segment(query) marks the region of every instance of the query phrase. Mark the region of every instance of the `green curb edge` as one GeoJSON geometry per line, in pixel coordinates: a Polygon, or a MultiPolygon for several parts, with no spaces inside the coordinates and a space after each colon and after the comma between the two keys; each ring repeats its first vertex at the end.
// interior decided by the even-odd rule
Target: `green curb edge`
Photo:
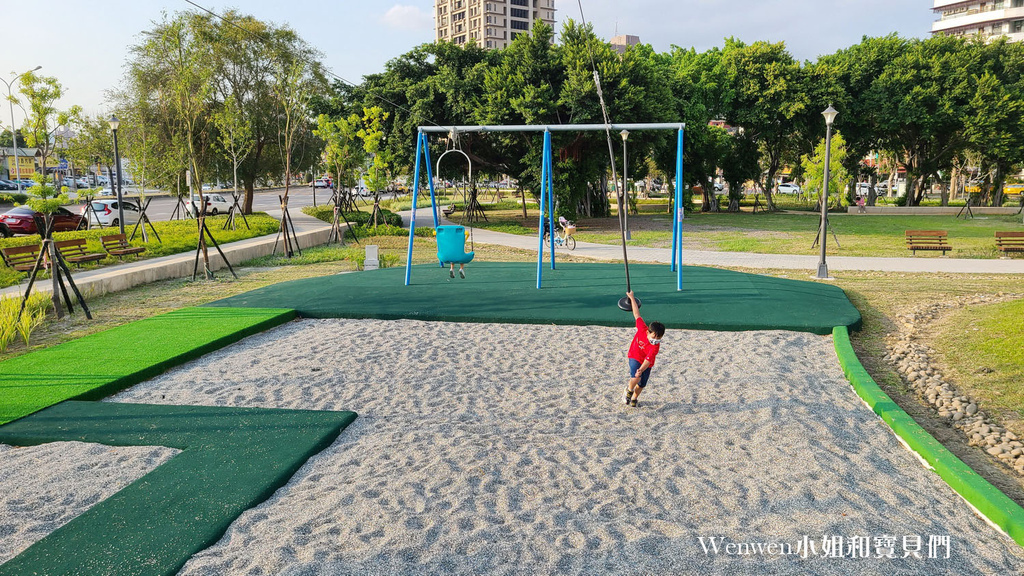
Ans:
{"type": "Polygon", "coordinates": [[[951,488],[988,521],[1003,531],[1020,545],[1024,547],[1024,509],[959,459],[926,431],[891,399],[870,376],[860,362],[853,349],[847,328],[843,326],[833,328],[833,338],[836,352],[843,371],[860,397],[882,420],[886,422],[901,441],[939,475],[951,488]]]}

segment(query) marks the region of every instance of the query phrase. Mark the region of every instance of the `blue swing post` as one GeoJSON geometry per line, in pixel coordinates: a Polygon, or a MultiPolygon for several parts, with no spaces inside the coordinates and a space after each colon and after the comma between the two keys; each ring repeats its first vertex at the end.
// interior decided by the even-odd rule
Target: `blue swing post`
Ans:
{"type": "Polygon", "coordinates": [[[539,202],[538,246],[537,277],[537,289],[541,289],[542,285],[542,274],[544,250],[544,244],[543,240],[544,230],[545,203],[547,198],[548,166],[547,160],[548,150],[546,143],[549,141],[550,133],[545,130],[542,165],[541,184],[541,192],[539,202]]]}
{"type": "Polygon", "coordinates": [[[553,162],[552,155],[551,135],[550,131],[546,131],[544,139],[544,155],[547,171],[547,189],[549,237],[551,254],[550,264],[553,271],[555,268],[555,249],[553,211],[553,162]]]}
{"type": "Polygon", "coordinates": [[[677,291],[683,290],[682,281],[682,228],[684,216],[683,187],[684,165],[683,161],[684,139],[684,126],[678,130],[677,141],[675,207],[673,218],[673,244],[672,269],[676,272],[677,286],[677,291]]]}
{"type": "MultiPolygon", "coordinates": [[[[405,274],[405,286],[410,285],[412,256],[416,218],[420,174],[421,154],[425,143],[426,135],[420,130],[417,135],[413,188],[412,211],[410,221],[409,235],[407,253],[407,260],[405,274]]],[[[432,205],[433,203],[433,187],[431,182],[432,205]]],[[[429,158],[427,164],[429,172],[429,158]]],[[[436,220],[436,211],[435,213],[435,222],[436,220]]]]}

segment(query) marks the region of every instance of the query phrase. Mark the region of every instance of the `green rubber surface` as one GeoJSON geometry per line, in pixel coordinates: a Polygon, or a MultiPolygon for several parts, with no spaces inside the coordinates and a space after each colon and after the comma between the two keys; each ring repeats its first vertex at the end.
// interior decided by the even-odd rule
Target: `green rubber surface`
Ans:
{"type": "MultiPolygon", "coordinates": [[[[339,318],[414,319],[459,322],[633,326],[632,314],[618,310],[617,301],[626,293],[623,266],[614,264],[559,264],[554,271],[545,263],[542,290],[536,290],[536,264],[479,262],[467,265],[467,279],[449,278],[448,270],[434,265],[414,265],[411,286],[404,286],[404,268],[393,268],[284,282],[205,305],[209,307],[292,308],[302,317],[339,318]]],[[[829,335],[835,325],[859,330],[862,317],[840,288],[834,286],[703,267],[683,267],[683,291],[676,291],[675,275],[667,265],[637,264],[630,266],[631,283],[642,304],[641,312],[647,321],[660,321],[670,328],[682,328],[731,331],[781,329],[829,335]]]]}
{"type": "Polygon", "coordinates": [[[249,336],[294,319],[295,311],[286,309],[263,309],[187,308],[131,323],[65,343],[0,362],[0,425],[69,399],[86,400],[99,399],[157,375],[172,367],[193,359],[249,336]]]}
{"type": "Polygon", "coordinates": [[[833,333],[834,343],[839,360],[844,372],[858,394],[876,414],[880,416],[907,445],[930,465],[949,486],[993,523],[998,526],[1020,545],[1024,546],[1024,509],[965,464],[919,425],[886,394],[878,386],[862,366],[851,345],[846,327],[836,327],[833,333]]]}
{"type": "Polygon", "coordinates": [[[115,445],[157,445],[183,449],[177,456],[29,547],[25,551],[0,566],[0,576],[45,575],[171,575],[177,573],[192,555],[214,544],[241,513],[266,500],[294,474],[308,458],[328,447],[357,416],[352,412],[334,412],[88,402],[69,401],[0,427],[0,443],[24,446],[59,441],[79,441],[115,445]]]}

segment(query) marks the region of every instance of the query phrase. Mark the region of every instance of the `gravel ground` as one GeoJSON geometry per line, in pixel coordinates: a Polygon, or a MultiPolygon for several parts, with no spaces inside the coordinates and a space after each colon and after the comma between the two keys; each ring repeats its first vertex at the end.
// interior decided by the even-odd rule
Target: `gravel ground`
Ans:
{"type": "Polygon", "coordinates": [[[0,552],[0,563],[6,562],[34,543],[178,454],[180,450],[162,447],[120,447],[78,442],[57,442],[38,446],[18,447],[0,444],[0,552]]]}
{"type": "Polygon", "coordinates": [[[780,331],[730,333],[669,330],[640,408],[624,407],[625,352],[633,330],[621,328],[462,324],[363,320],[303,320],[245,340],[120,394],[114,401],[357,411],[360,416],[331,447],[313,458],[272,498],[241,516],[217,544],[191,558],[181,575],[472,574],[568,573],[573,574],[1004,574],[1024,572],[1024,551],[988,525],[933,473],[925,470],[857,396],[841,374],[830,337],[780,331]],[[947,559],[945,545],[928,558],[929,537],[950,536],[947,559]],[[842,557],[826,557],[825,543],[843,537],[842,557]],[[761,553],[744,554],[740,542],[764,543],[761,553]],[[921,537],[921,557],[905,556],[921,537]],[[895,559],[885,556],[890,536],[895,559]]]}

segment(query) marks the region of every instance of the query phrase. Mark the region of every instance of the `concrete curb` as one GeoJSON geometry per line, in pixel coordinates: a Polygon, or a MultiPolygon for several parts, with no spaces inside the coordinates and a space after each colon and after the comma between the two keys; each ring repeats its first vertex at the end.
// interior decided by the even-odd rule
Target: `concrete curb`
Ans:
{"type": "Polygon", "coordinates": [[[899,440],[919,458],[926,467],[933,470],[986,521],[1006,534],[1020,545],[1024,547],[1024,509],[965,464],[920,426],[887,395],[879,387],[862,366],[852,347],[847,329],[843,327],[834,327],[833,338],[836,351],[842,369],[861,399],[884,421],[888,424],[899,440]]]}

